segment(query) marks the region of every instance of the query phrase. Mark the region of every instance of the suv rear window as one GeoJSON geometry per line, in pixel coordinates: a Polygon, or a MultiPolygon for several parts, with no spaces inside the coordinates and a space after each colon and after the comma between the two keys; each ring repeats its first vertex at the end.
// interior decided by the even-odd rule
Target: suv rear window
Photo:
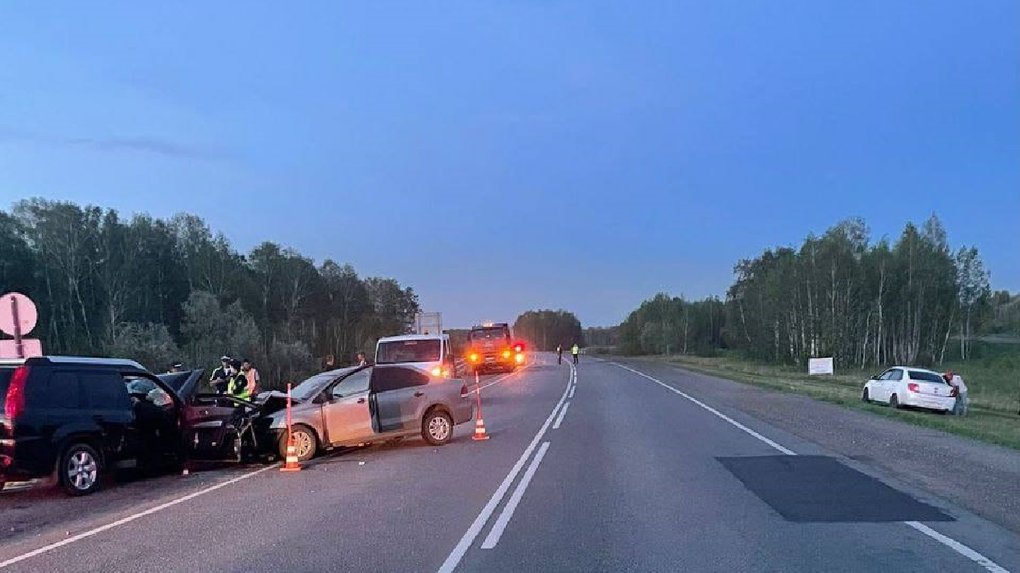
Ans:
{"type": "Polygon", "coordinates": [[[383,342],[379,344],[376,364],[390,364],[424,362],[437,362],[441,360],[440,349],[440,341],[436,339],[428,339],[424,340],[408,340],[383,342]]]}
{"type": "Polygon", "coordinates": [[[945,380],[937,374],[929,372],[911,370],[909,373],[912,380],[922,381],[935,383],[946,384],[945,380]]]}

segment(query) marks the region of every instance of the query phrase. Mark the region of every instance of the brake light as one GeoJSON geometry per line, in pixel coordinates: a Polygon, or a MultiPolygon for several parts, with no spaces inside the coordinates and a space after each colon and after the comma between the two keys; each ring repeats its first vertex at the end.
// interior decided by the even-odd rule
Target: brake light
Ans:
{"type": "Polygon", "coordinates": [[[525,359],[525,355],[521,353],[517,353],[515,357],[515,360],[517,364],[523,364],[525,359]]]}
{"type": "Polygon", "coordinates": [[[5,403],[4,412],[9,424],[13,426],[15,419],[20,416],[24,410],[25,404],[25,387],[30,371],[29,366],[21,366],[16,369],[12,375],[9,385],[5,403]]]}
{"type": "Polygon", "coordinates": [[[507,349],[502,352],[502,356],[505,360],[510,358],[512,354],[510,349],[507,349]]]}
{"type": "Polygon", "coordinates": [[[916,383],[908,383],[907,387],[910,392],[918,393],[919,391],[919,385],[916,383]]]}
{"type": "Polygon", "coordinates": [[[518,343],[514,345],[514,350],[516,353],[520,353],[524,351],[524,346],[522,343],[518,343]]]}

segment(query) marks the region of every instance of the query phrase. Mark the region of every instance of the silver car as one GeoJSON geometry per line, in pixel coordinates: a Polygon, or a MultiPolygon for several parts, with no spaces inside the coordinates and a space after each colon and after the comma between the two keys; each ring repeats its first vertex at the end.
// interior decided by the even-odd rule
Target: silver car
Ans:
{"type": "MultiPolygon", "coordinates": [[[[447,371],[438,376],[410,365],[379,365],[334,370],[315,375],[292,388],[292,428],[299,460],[306,461],[321,451],[419,434],[430,444],[442,445],[450,441],[455,425],[469,422],[473,417],[473,402],[462,379],[450,378],[447,371]]],[[[259,396],[262,415],[255,425],[260,444],[285,457],[287,447],[285,395],[277,392],[259,396]]]]}

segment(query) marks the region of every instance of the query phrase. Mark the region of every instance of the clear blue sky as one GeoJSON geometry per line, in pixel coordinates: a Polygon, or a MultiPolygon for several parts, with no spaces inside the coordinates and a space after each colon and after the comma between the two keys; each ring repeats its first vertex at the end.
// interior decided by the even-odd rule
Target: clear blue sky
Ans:
{"type": "Polygon", "coordinates": [[[1013,0],[949,1],[846,1],[542,2],[209,3],[205,2],[25,2],[0,6],[0,208],[33,195],[162,216],[185,210],[204,216],[243,252],[267,238],[312,256],[350,262],[364,275],[389,275],[415,287],[427,309],[444,311],[449,325],[512,318],[525,308],[560,307],[575,311],[585,324],[615,324],[643,299],[661,290],[693,297],[725,293],[734,263],[768,246],[792,244],[848,216],[863,216],[877,236],[897,236],[906,220],[922,221],[933,211],[945,221],[953,246],[976,244],[992,272],[993,288],[1020,289],[1020,4],[1013,0]]]}

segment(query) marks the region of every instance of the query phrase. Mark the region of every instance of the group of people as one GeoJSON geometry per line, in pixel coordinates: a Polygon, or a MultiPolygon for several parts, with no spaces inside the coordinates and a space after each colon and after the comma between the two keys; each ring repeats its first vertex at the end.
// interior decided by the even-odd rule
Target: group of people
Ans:
{"type": "Polygon", "coordinates": [[[221,359],[221,365],[212,371],[210,383],[217,393],[230,395],[243,399],[252,399],[261,389],[261,382],[260,375],[253,362],[247,358],[240,360],[224,355],[221,359]]]}
{"type": "MultiPolygon", "coordinates": [[[[580,349],[578,344],[574,343],[571,348],[571,352],[574,366],[579,363],[579,353],[580,349]]],[[[562,364],[562,360],[563,350],[562,345],[557,345],[557,349],[558,364],[562,364]]]]}

